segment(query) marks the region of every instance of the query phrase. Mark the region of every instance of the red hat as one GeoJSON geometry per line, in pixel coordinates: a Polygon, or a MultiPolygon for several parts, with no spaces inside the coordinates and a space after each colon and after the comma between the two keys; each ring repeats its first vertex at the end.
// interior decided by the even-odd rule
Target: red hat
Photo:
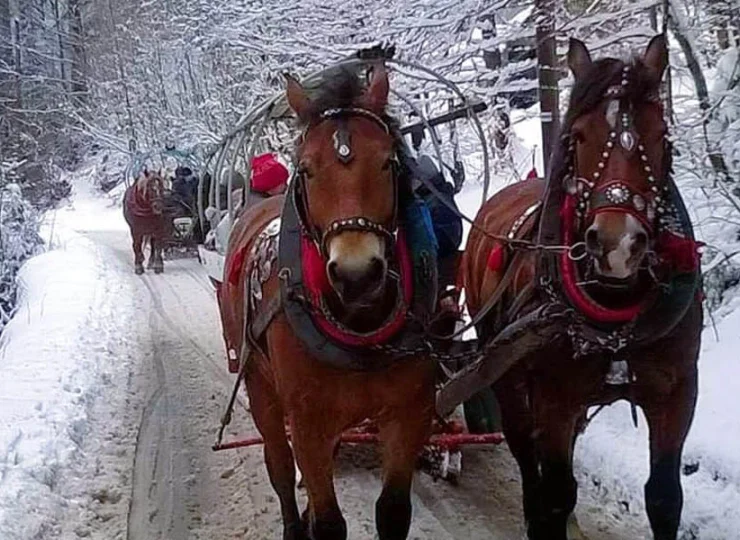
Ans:
{"type": "Polygon", "coordinates": [[[289,172],[287,168],[279,162],[273,154],[268,153],[263,155],[255,156],[252,160],[252,174],[251,187],[253,191],[257,192],[266,193],[275,189],[286,183],[289,177],[289,172]]]}

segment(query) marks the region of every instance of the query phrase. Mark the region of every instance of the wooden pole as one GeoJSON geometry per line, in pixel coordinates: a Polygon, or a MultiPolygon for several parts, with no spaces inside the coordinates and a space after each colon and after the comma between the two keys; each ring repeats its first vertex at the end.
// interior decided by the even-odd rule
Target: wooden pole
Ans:
{"type": "Polygon", "coordinates": [[[559,99],[556,42],[554,31],[555,11],[556,4],[555,0],[536,0],[536,30],[539,94],[542,136],[543,163],[546,177],[550,171],[550,155],[559,132],[559,99]]]}

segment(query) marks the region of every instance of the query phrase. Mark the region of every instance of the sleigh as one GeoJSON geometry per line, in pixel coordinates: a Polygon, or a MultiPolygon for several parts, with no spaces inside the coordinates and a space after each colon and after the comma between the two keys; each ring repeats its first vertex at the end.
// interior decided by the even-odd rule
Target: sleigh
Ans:
{"type": "Polygon", "coordinates": [[[137,151],[132,154],[124,173],[124,180],[127,187],[145,171],[159,171],[166,181],[165,212],[170,224],[168,237],[163,249],[168,258],[189,257],[197,255],[197,245],[203,241],[197,203],[198,198],[196,193],[205,164],[197,152],[168,148],[161,150],[137,151]]]}

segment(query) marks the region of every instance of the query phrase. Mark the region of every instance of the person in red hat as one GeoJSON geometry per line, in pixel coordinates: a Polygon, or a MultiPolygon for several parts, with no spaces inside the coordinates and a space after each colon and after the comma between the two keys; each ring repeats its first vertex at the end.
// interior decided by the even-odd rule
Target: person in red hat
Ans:
{"type": "Polygon", "coordinates": [[[289,171],[283,164],[279,162],[275,155],[271,153],[268,153],[256,156],[252,159],[252,176],[250,186],[250,191],[247,203],[247,207],[251,207],[263,200],[272,196],[281,194],[286,191],[289,177],[289,171]]]}

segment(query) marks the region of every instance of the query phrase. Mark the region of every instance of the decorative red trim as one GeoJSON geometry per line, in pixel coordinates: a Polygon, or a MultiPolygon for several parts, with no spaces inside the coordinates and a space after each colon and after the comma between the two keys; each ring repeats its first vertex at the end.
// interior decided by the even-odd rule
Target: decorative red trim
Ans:
{"type": "Polygon", "coordinates": [[[245,261],[246,250],[246,246],[243,246],[230,258],[227,274],[227,280],[232,286],[236,286],[238,284],[241,271],[245,261]]]}
{"type": "MultiPolygon", "coordinates": [[[[560,253],[560,266],[564,290],[569,299],[577,309],[587,317],[598,322],[611,323],[621,323],[628,322],[636,318],[642,310],[643,304],[639,303],[622,309],[608,309],[597,303],[577,284],[577,270],[576,263],[570,257],[568,251],[560,253]]],[[[572,245],[574,238],[573,230],[575,218],[576,200],[574,196],[567,194],[561,212],[561,216],[563,220],[563,244],[572,245]]]]}
{"type": "MultiPolygon", "coordinates": [[[[320,330],[336,341],[344,345],[360,347],[378,345],[386,342],[391,338],[404,326],[408,307],[411,303],[413,294],[413,272],[411,259],[403,230],[399,229],[395,246],[395,252],[399,265],[404,307],[400,309],[394,319],[374,333],[366,335],[358,335],[347,332],[336,326],[320,315],[314,315],[314,320],[320,330]]],[[[325,271],[321,272],[324,276],[323,280],[314,275],[312,270],[307,271],[306,256],[310,257],[313,250],[318,254],[318,250],[313,242],[304,236],[302,243],[302,262],[306,286],[314,301],[319,301],[323,292],[321,283],[326,280],[325,271]]],[[[315,268],[315,263],[311,263],[315,268]]]]}
{"type": "Polygon", "coordinates": [[[697,241],[692,238],[679,235],[666,230],[658,238],[656,242],[656,249],[661,259],[674,271],[680,273],[690,273],[695,272],[699,269],[701,262],[701,255],[698,249],[706,244],[697,241]]]}
{"type": "Polygon", "coordinates": [[[309,291],[313,296],[318,297],[330,291],[331,287],[326,272],[326,262],[322,256],[316,243],[310,239],[307,235],[303,235],[301,239],[301,244],[302,270],[305,284],[309,291]]]}

